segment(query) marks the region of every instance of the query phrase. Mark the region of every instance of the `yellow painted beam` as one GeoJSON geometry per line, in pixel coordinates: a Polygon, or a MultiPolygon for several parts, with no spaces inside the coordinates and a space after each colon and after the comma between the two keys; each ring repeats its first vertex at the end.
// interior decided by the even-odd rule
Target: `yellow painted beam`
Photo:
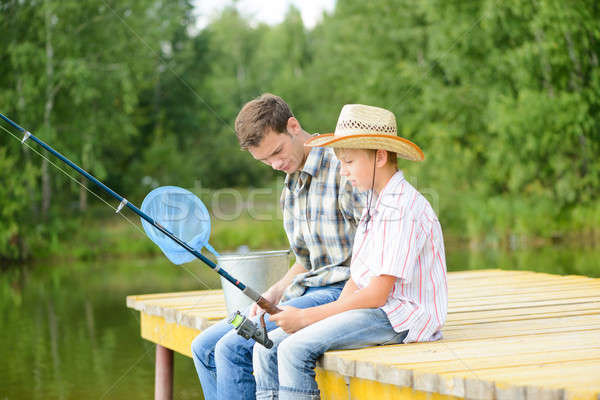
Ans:
{"type": "Polygon", "coordinates": [[[149,315],[145,313],[141,313],[141,334],[142,338],[161,345],[165,347],[192,358],[191,349],[191,342],[201,331],[172,323],[166,322],[164,318],[156,316],[149,315]]]}
{"type": "Polygon", "coordinates": [[[345,400],[349,399],[349,392],[345,377],[339,374],[319,368],[315,368],[317,383],[321,392],[321,396],[322,400],[336,400],[341,399],[345,400]]]}
{"type": "Polygon", "coordinates": [[[365,399],[390,400],[451,400],[458,399],[458,397],[443,395],[415,390],[409,387],[403,387],[355,377],[349,378],[343,376],[335,372],[317,368],[316,371],[316,378],[321,394],[322,400],[360,400],[365,399]]]}

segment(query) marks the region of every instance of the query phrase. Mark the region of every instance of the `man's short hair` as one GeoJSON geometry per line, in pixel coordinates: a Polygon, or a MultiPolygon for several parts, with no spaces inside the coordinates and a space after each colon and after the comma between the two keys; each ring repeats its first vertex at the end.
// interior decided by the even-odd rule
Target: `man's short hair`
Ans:
{"type": "Polygon", "coordinates": [[[287,133],[287,123],[289,118],[293,116],[292,111],[284,100],[280,97],[266,92],[259,97],[245,104],[239,113],[235,121],[235,130],[240,145],[243,150],[247,150],[250,147],[254,147],[259,145],[263,139],[267,130],[271,129],[277,133],[287,133]]]}

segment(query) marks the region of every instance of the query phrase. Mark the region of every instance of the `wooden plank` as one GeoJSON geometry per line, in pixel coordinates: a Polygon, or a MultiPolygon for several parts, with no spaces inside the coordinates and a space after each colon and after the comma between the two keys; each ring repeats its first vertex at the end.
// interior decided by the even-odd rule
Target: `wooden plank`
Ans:
{"type": "Polygon", "coordinates": [[[534,319],[529,319],[514,321],[495,321],[484,323],[461,324],[448,326],[443,329],[444,340],[469,340],[489,338],[510,337],[522,335],[527,335],[564,332],[581,331],[600,328],[600,314],[587,315],[568,317],[561,317],[534,319]]]}
{"type": "Polygon", "coordinates": [[[566,292],[561,294],[561,296],[552,297],[548,296],[524,297],[520,299],[511,297],[499,298],[488,298],[478,303],[474,302],[448,303],[449,310],[447,314],[455,314],[463,312],[480,311],[502,309],[509,309],[529,307],[534,307],[567,304],[571,304],[595,302],[600,302],[600,288],[594,292],[584,292],[579,296],[566,292]]]}
{"type": "Polygon", "coordinates": [[[216,308],[225,307],[223,302],[206,301],[206,299],[195,299],[191,301],[189,300],[181,300],[180,302],[158,303],[152,302],[148,302],[144,304],[144,310],[182,310],[205,309],[210,310],[216,308]]]}
{"type": "Polygon", "coordinates": [[[576,289],[585,290],[598,290],[600,285],[596,284],[580,284],[576,285],[570,284],[556,284],[548,283],[535,286],[533,284],[523,284],[523,286],[515,285],[505,285],[501,287],[495,287],[493,286],[477,288],[469,287],[459,291],[451,286],[449,290],[449,300],[458,302],[461,301],[475,300],[479,298],[489,298],[500,297],[509,295],[528,296],[526,295],[544,294],[548,296],[560,295],[563,290],[571,291],[576,289]]]}
{"type": "Polygon", "coordinates": [[[129,303],[135,308],[149,315],[159,316],[165,318],[166,322],[175,323],[194,329],[205,329],[212,324],[214,320],[223,319],[226,315],[226,310],[222,293],[220,290],[211,291],[206,295],[198,295],[197,292],[185,292],[183,298],[177,298],[169,294],[165,296],[144,296],[146,300],[129,303]]]}
{"type": "MultiPolygon", "coordinates": [[[[494,400],[600,400],[600,279],[572,276],[561,276],[514,270],[480,270],[448,273],[450,312],[444,330],[444,340],[438,342],[376,347],[358,350],[327,352],[320,361],[317,374],[327,380],[325,398],[336,390],[344,393],[341,398],[359,398],[363,396],[384,398],[391,393],[408,398],[432,398],[427,392],[436,392],[442,395],[494,400]],[[407,392],[398,392],[398,385],[404,385],[407,392]]],[[[222,290],[128,296],[128,307],[162,314],[156,317],[142,312],[142,336],[166,347],[190,356],[189,345],[200,330],[225,317],[226,312],[222,290]]]]}
{"type": "Polygon", "coordinates": [[[542,335],[528,335],[465,341],[449,341],[445,340],[434,342],[372,347],[363,349],[330,351],[323,358],[323,365],[326,369],[331,361],[333,366],[337,365],[339,359],[345,358],[357,361],[374,362],[393,366],[399,362],[421,361],[419,362],[431,361],[462,359],[520,354],[525,348],[529,352],[543,352],[551,348],[555,350],[565,350],[591,348],[598,344],[598,339],[600,335],[600,329],[580,332],[550,333],[542,335]]]}
{"type": "Polygon", "coordinates": [[[517,279],[522,280],[545,279],[568,280],[576,281],[579,280],[591,280],[596,279],[580,275],[561,275],[523,270],[471,270],[469,271],[455,271],[447,274],[447,281],[455,283],[466,282],[495,282],[504,279],[517,279]]]}
{"type": "Polygon", "coordinates": [[[203,297],[197,296],[195,297],[186,297],[177,299],[173,298],[165,299],[159,301],[155,300],[143,302],[145,306],[161,307],[166,308],[174,308],[194,306],[194,305],[203,307],[220,305],[224,303],[223,299],[218,299],[210,297],[203,297]]]}
{"type": "MultiPolygon", "coordinates": [[[[551,364],[544,364],[533,368],[529,366],[524,367],[502,368],[491,370],[475,370],[479,381],[495,382],[494,386],[504,391],[510,390],[514,391],[523,388],[527,399],[542,399],[553,398],[562,399],[566,397],[575,397],[582,399],[596,400],[597,394],[600,389],[600,365],[599,360],[586,361],[575,361],[551,364]]],[[[471,374],[463,374],[467,391],[469,385],[474,385],[474,379],[470,378],[471,374]]],[[[455,380],[460,374],[453,373],[447,374],[441,373],[440,378],[452,376],[455,380]]]]}
{"type": "Polygon", "coordinates": [[[456,395],[469,398],[488,399],[549,399],[565,399],[596,400],[599,388],[596,384],[598,376],[590,375],[588,368],[593,365],[598,366],[598,360],[593,360],[586,365],[580,364],[587,361],[572,362],[549,366],[529,366],[523,367],[523,371],[536,371],[538,375],[519,376],[522,381],[514,378],[519,372],[519,368],[510,368],[505,377],[501,377],[496,374],[485,374],[485,371],[474,370],[464,374],[450,373],[434,373],[427,371],[413,371],[414,388],[418,390],[423,388],[443,394],[456,395]],[[562,369],[567,368],[573,372],[575,363],[579,363],[579,369],[575,371],[578,377],[574,379],[560,375],[562,369]],[[564,383],[565,378],[569,383],[564,383]]]}
{"type": "Polygon", "coordinates": [[[211,310],[200,310],[196,309],[192,310],[186,312],[188,315],[203,318],[210,319],[222,319],[226,317],[226,310],[224,307],[223,309],[211,310]]]}
{"type": "MultiPolygon", "coordinates": [[[[585,383],[587,388],[597,389],[600,390],[600,358],[579,360],[550,363],[540,363],[535,369],[529,366],[503,367],[489,369],[475,370],[476,374],[482,379],[493,379],[499,382],[509,383],[517,385],[521,385],[542,386],[550,388],[568,388],[572,385],[571,381],[576,381],[578,384],[585,383]]],[[[462,373],[450,372],[452,373],[441,373],[444,375],[461,375],[462,373]]]]}
{"type": "Polygon", "coordinates": [[[180,323],[185,326],[192,328],[199,329],[204,329],[218,321],[223,320],[226,316],[226,311],[224,308],[221,312],[216,312],[209,313],[203,312],[199,313],[189,312],[185,313],[184,318],[182,318],[180,323]]]}
{"type": "Polygon", "coordinates": [[[492,278],[498,276],[523,275],[532,273],[531,271],[521,270],[513,270],[491,269],[472,269],[474,270],[453,271],[448,273],[447,276],[448,281],[455,280],[479,279],[483,279],[492,278]]]}
{"type": "Polygon", "coordinates": [[[222,293],[222,289],[212,289],[210,290],[197,290],[191,291],[171,292],[159,293],[147,294],[128,296],[129,297],[134,297],[140,300],[160,299],[163,298],[172,297],[179,298],[177,297],[198,296],[209,296],[222,293]]]}
{"type": "Polygon", "coordinates": [[[489,287],[497,289],[501,289],[505,287],[520,287],[524,289],[535,287],[542,287],[545,285],[586,285],[597,285],[597,280],[586,277],[568,277],[552,275],[527,275],[517,274],[519,275],[500,276],[489,279],[470,279],[458,280],[448,279],[449,290],[459,293],[467,289],[478,291],[489,287]]]}
{"type": "Polygon", "coordinates": [[[580,289],[597,290],[600,286],[598,283],[584,283],[578,284],[551,282],[542,283],[537,282],[526,283],[522,282],[518,284],[503,284],[500,286],[488,285],[490,286],[474,287],[470,286],[463,288],[458,288],[454,286],[449,286],[449,298],[453,300],[463,300],[492,297],[497,297],[505,295],[524,295],[545,293],[549,295],[558,293],[562,290],[580,289]]]}
{"type": "Polygon", "coordinates": [[[575,326],[585,326],[589,324],[595,324],[600,322],[600,313],[594,313],[594,314],[579,316],[560,316],[548,318],[534,319],[527,321],[518,320],[516,321],[494,321],[482,323],[448,324],[443,327],[443,332],[456,331],[456,330],[478,328],[492,327],[498,329],[505,329],[509,328],[520,329],[530,326],[533,327],[538,326],[542,327],[546,326],[550,327],[555,325],[559,328],[565,327],[566,325],[575,326]]]}
{"type": "Polygon", "coordinates": [[[536,287],[543,286],[543,284],[567,284],[576,285],[587,284],[594,285],[598,282],[595,279],[586,277],[569,277],[552,275],[520,274],[505,276],[498,276],[493,278],[481,279],[473,279],[455,280],[450,277],[447,281],[450,285],[450,289],[459,291],[466,289],[473,289],[477,290],[488,287],[502,288],[506,286],[521,287],[525,288],[533,286],[536,287]]]}
{"type": "Polygon", "coordinates": [[[597,297],[600,290],[600,285],[596,288],[590,288],[586,286],[578,287],[574,286],[558,287],[556,291],[536,291],[529,293],[522,291],[517,291],[514,293],[504,293],[496,292],[490,293],[490,289],[480,295],[472,294],[463,298],[455,296],[449,299],[449,304],[456,306],[461,306],[473,304],[475,305],[484,304],[491,302],[516,302],[532,300],[549,299],[549,300],[579,298],[597,297]]]}
{"type": "Polygon", "coordinates": [[[224,304],[224,298],[218,294],[213,296],[189,296],[178,298],[152,299],[141,301],[136,301],[136,306],[141,307],[155,306],[162,307],[171,307],[176,306],[180,304],[216,305],[220,304],[224,304]]]}
{"type": "Polygon", "coordinates": [[[600,285],[596,287],[591,287],[587,286],[570,286],[551,288],[546,288],[541,291],[540,290],[528,292],[517,288],[507,288],[503,290],[495,290],[491,288],[477,292],[470,293],[460,296],[453,293],[449,293],[449,304],[460,306],[465,304],[477,304],[475,300],[488,300],[497,301],[507,297],[511,300],[518,300],[531,298],[536,299],[545,298],[549,299],[572,298],[576,291],[581,291],[581,297],[595,297],[600,290],[600,285]]]}
{"type": "Polygon", "coordinates": [[[131,295],[126,297],[128,305],[130,301],[136,302],[140,302],[152,300],[156,300],[166,298],[175,298],[195,296],[204,297],[215,295],[222,294],[222,290],[219,289],[215,290],[207,290],[187,291],[179,292],[161,293],[153,294],[135,295],[131,295]]]}
{"type": "Polygon", "coordinates": [[[589,302],[539,307],[508,308],[495,310],[489,310],[477,311],[479,310],[451,313],[448,316],[448,321],[456,322],[460,321],[467,322],[477,321],[504,320],[517,320],[530,317],[533,318],[542,318],[545,316],[565,316],[589,314],[595,314],[600,312],[600,301],[591,301],[589,302]]]}
{"type": "Polygon", "coordinates": [[[521,352],[518,357],[512,354],[497,355],[493,357],[482,355],[475,357],[457,359],[451,357],[447,354],[437,361],[406,360],[400,363],[394,364],[394,367],[403,368],[409,368],[413,370],[425,371],[431,373],[468,373],[471,371],[479,371],[485,369],[511,368],[515,367],[532,366],[571,361],[583,361],[600,360],[600,345],[584,348],[567,350],[555,350],[536,352],[521,352]]]}
{"type": "Polygon", "coordinates": [[[540,277],[547,277],[549,276],[559,278],[588,278],[581,275],[573,275],[565,274],[567,275],[552,274],[543,272],[539,272],[521,269],[470,269],[472,270],[452,271],[447,274],[448,280],[458,280],[481,279],[495,279],[499,276],[501,277],[506,276],[533,277],[533,276],[540,277]]]}
{"type": "MultiPolygon", "coordinates": [[[[175,307],[166,307],[162,305],[153,303],[147,303],[141,308],[143,309],[139,310],[152,315],[162,316],[166,316],[166,314],[171,314],[175,313],[180,310],[175,307]]],[[[217,304],[212,305],[208,304],[206,305],[194,304],[190,305],[188,304],[186,309],[194,309],[203,308],[209,310],[217,307],[217,304]]]]}
{"type": "Polygon", "coordinates": [[[526,290],[533,288],[538,288],[561,286],[567,285],[580,286],[597,286],[598,282],[591,278],[581,277],[575,278],[554,276],[550,275],[546,276],[537,276],[533,275],[529,278],[519,275],[497,278],[490,280],[464,280],[458,281],[448,280],[449,287],[452,292],[461,293],[468,291],[474,291],[478,292],[487,288],[492,288],[500,290],[507,288],[519,288],[526,290]]]}

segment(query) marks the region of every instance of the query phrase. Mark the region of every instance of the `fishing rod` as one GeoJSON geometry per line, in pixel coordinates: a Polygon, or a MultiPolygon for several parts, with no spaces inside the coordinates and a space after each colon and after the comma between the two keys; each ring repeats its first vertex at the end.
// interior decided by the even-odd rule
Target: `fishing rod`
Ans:
{"type": "MultiPolygon", "coordinates": [[[[172,240],[199,259],[208,266],[240,290],[260,307],[267,312],[272,315],[282,311],[276,305],[261,296],[258,292],[242,283],[209,259],[180,239],[126,199],[117,193],[34,135],[7,117],[0,113],[0,117],[9,124],[20,131],[24,135],[21,143],[24,144],[28,139],[32,140],[90,181],[119,201],[116,213],[118,213],[126,206],[135,213],[172,240]]],[[[228,322],[232,324],[236,329],[239,335],[247,339],[252,338],[269,348],[272,346],[272,342],[268,339],[264,319],[264,313],[260,318],[262,330],[258,328],[255,324],[238,311],[229,318],[228,322]]]]}

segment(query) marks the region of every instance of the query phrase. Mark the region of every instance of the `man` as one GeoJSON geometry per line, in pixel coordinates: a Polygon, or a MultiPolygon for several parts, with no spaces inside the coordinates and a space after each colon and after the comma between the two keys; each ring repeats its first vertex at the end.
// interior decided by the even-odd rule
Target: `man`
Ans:
{"type": "MultiPolygon", "coordinates": [[[[281,198],[285,231],[297,260],[285,276],[264,293],[263,297],[275,304],[289,305],[298,308],[312,307],[331,302],[336,300],[350,274],[349,266],[354,234],[364,205],[364,197],[354,190],[349,182],[339,174],[340,165],[331,149],[317,148],[305,148],[304,143],[313,136],[304,131],[286,103],[280,97],[270,94],[265,94],[246,104],[236,118],[235,129],[241,148],[249,151],[252,156],[275,169],[287,173],[281,198]]],[[[254,340],[247,340],[238,335],[226,321],[221,321],[200,334],[192,343],[192,355],[206,399],[255,399],[255,382],[252,373],[252,356],[254,340]]],[[[248,312],[248,316],[256,321],[258,307],[255,303],[248,312]]],[[[267,330],[277,328],[273,322],[267,322],[267,330]]]]}

